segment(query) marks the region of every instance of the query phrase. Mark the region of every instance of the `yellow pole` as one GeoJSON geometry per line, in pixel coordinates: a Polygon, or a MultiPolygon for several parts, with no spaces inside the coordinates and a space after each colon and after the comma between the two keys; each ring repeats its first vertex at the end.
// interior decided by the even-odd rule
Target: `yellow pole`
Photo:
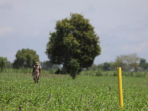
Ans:
{"type": "Polygon", "coordinates": [[[119,67],[117,68],[118,76],[118,82],[119,96],[119,102],[120,108],[123,108],[123,99],[122,86],[122,80],[121,67],[119,67]]]}

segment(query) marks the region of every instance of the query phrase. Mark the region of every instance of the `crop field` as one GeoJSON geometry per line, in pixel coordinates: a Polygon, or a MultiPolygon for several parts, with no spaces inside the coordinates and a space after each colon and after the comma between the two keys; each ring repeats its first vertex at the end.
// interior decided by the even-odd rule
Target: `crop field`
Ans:
{"type": "MultiPolygon", "coordinates": [[[[0,76],[0,111],[120,111],[119,107],[118,82],[117,76],[98,76],[82,75],[78,75],[74,81],[69,75],[42,74],[40,78],[39,84],[35,84],[31,76],[31,73],[1,73],[0,76]]],[[[132,77],[122,76],[123,88],[123,102],[124,106],[123,111],[148,111],[148,77],[132,77]]]]}

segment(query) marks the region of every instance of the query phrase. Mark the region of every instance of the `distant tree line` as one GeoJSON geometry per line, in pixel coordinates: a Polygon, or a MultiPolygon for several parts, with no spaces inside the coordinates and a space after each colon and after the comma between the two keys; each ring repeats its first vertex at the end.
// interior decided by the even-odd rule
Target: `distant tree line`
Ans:
{"type": "Polygon", "coordinates": [[[62,67],[61,66],[56,64],[53,64],[49,61],[42,61],[44,62],[40,62],[41,68],[44,70],[48,70],[52,68],[54,69],[58,69],[62,67]]]}
{"type": "MultiPolygon", "coordinates": [[[[132,54],[128,55],[123,55],[117,56],[114,62],[105,62],[101,64],[95,65],[94,63],[90,68],[89,66],[88,70],[93,70],[100,69],[106,71],[112,70],[116,70],[117,67],[121,67],[123,69],[121,70],[128,71],[141,71],[148,70],[148,61],[147,63],[146,59],[138,57],[136,54],[132,54]]],[[[16,56],[17,60],[16,58],[12,64],[11,62],[7,60],[8,59],[4,57],[0,57],[0,71],[2,72],[4,68],[32,68],[34,64],[30,65],[29,62],[27,67],[27,64],[20,64],[20,66],[14,66],[16,65],[16,61],[19,61],[20,58],[21,60],[21,61],[25,61],[25,62],[29,60],[26,60],[25,58],[27,58],[31,53],[25,54],[24,54],[20,57],[18,54],[19,51],[19,55],[23,53],[20,53],[22,51],[23,52],[30,50],[31,51],[30,49],[22,49],[17,52],[16,56]],[[24,60],[21,59],[23,58],[24,58],[24,59],[24,60]],[[25,57],[23,57],[23,56],[27,56],[25,57]]],[[[40,66],[41,66],[43,70],[48,70],[52,68],[54,69],[58,69],[62,67],[61,66],[56,64],[53,64],[49,61],[40,61],[40,66]]],[[[30,61],[37,61],[33,59],[33,60],[30,61]]],[[[33,54],[37,54],[35,53],[33,53],[33,54]]],[[[33,52],[35,51],[31,50],[33,51],[33,52]]]]}
{"type": "Polygon", "coordinates": [[[2,72],[4,68],[14,68],[18,69],[23,68],[33,68],[33,67],[37,61],[38,62],[39,62],[41,67],[42,67],[43,70],[47,70],[52,69],[50,68],[56,69],[60,68],[60,65],[53,64],[49,61],[45,61],[41,62],[39,60],[39,55],[36,54],[36,51],[35,51],[31,49],[21,49],[23,50],[18,50],[15,56],[17,58],[13,61],[15,62],[10,63],[12,62],[8,61],[6,57],[0,57],[0,71],[2,72]]]}
{"type": "Polygon", "coordinates": [[[91,70],[95,70],[99,68],[102,70],[107,71],[112,70],[116,70],[117,67],[121,67],[123,69],[121,70],[128,71],[141,71],[148,70],[148,64],[146,60],[146,59],[138,57],[136,54],[130,54],[128,55],[123,55],[117,56],[114,62],[105,62],[101,64],[96,65],[94,64],[90,67],[88,68],[91,70]]]}

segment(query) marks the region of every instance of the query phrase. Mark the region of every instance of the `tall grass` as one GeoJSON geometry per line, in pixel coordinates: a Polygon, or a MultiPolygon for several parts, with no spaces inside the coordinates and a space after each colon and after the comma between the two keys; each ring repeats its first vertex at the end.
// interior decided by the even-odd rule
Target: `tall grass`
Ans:
{"type": "MultiPolygon", "coordinates": [[[[9,68],[5,68],[3,71],[3,73],[16,73],[14,74],[19,73],[28,74],[32,74],[33,69],[31,68],[23,68],[19,69],[9,68]]],[[[55,69],[52,69],[48,70],[41,70],[41,74],[54,74],[56,70],[55,69]]]]}
{"type": "MultiPolygon", "coordinates": [[[[89,70],[83,71],[79,74],[81,75],[85,75],[98,76],[117,76],[117,71],[103,71],[100,69],[96,69],[98,70],[89,70]]],[[[3,73],[16,73],[14,74],[19,73],[28,74],[32,74],[32,70],[34,69],[28,68],[14,69],[13,68],[9,69],[11,68],[7,68],[3,70],[3,73]]],[[[132,77],[148,77],[148,71],[138,72],[123,71],[122,70],[122,74],[123,76],[132,77]]],[[[56,70],[57,69],[52,69],[52,68],[49,70],[42,70],[41,74],[55,74],[56,70]]]]}
{"type": "MultiPolygon", "coordinates": [[[[98,76],[117,76],[117,71],[103,71],[100,69],[97,70],[93,71],[95,70],[91,70],[83,71],[79,74],[84,75],[98,76]]],[[[147,71],[139,72],[134,72],[126,71],[122,71],[122,75],[124,76],[131,77],[148,77],[148,72],[147,71]]]]}

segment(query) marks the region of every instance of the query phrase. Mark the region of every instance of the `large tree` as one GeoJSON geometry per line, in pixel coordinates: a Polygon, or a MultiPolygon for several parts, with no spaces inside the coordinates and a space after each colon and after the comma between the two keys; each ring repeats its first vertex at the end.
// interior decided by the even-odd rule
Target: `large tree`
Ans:
{"type": "Polygon", "coordinates": [[[16,68],[22,68],[22,67],[26,68],[30,68],[34,66],[36,62],[39,62],[39,57],[36,53],[36,51],[29,49],[21,49],[23,50],[18,50],[16,54],[16,58],[13,64],[13,67],[16,68]]]}
{"type": "Polygon", "coordinates": [[[66,73],[67,71],[67,65],[70,61],[72,58],[77,59],[80,64],[80,68],[87,68],[91,66],[92,65],[95,58],[95,57],[101,53],[101,49],[99,43],[99,38],[96,33],[95,34],[94,28],[89,22],[89,20],[84,18],[83,15],[79,14],[70,14],[70,18],[66,18],[61,20],[62,21],[57,21],[55,29],[55,31],[50,33],[50,36],[49,41],[47,44],[47,46],[46,53],[48,57],[53,64],[63,64],[63,68],[62,73],[66,73]]]}

